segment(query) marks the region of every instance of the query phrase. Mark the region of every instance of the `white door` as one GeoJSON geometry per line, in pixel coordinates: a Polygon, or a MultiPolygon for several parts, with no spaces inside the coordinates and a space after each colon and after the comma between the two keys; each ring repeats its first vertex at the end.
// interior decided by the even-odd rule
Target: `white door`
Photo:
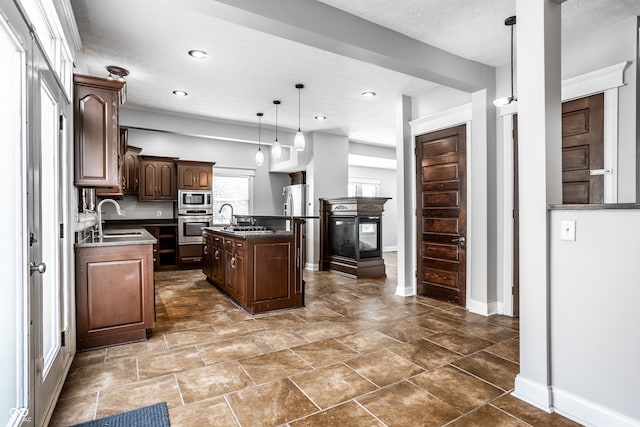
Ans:
{"type": "Polygon", "coordinates": [[[35,425],[42,425],[51,409],[64,376],[64,357],[62,337],[65,309],[63,285],[63,254],[60,229],[62,221],[61,182],[61,140],[66,101],[39,49],[34,42],[33,48],[32,65],[30,130],[28,164],[28,194],[27,205],[29,233],[32,238],[30,244],[30,273],[32,298],[32,358],[34,365],[33,377],[34,383],[33,393],[34,401],[33,413],[35,425]]]}
{"type": "Polygon", "coordinates": [[[27,266],[26,217],[25,179],[26,173],[26,53],[20,43],[19,34],[2,19],[0,23],[0,58],[2,58],[2,68],[0,82],[0,115],[2,122],[0,129],[0,141],[2,141],[3,165],[0,169],[0,181],[2,185],[2,219],[0,225],[0,258],[3,262],[2,275],[2,288],[0,302],[0,341],[3,349],[0,353],[0,425],[17,426],[29,419],[28,382],[29,373],[28,338],[29,322],[27,284],[28,270],[27,266]]]}

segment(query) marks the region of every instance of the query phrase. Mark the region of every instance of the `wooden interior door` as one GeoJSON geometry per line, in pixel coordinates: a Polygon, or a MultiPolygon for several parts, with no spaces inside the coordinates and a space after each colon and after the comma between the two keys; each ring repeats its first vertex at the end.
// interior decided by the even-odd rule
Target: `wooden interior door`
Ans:
{"type": "Polygon", "coordinates": [[[593,171],[602,170],[604,166],[604,94],[594,95],[563,103],[562,108],[562,184],[563,204],[593,204],[604,203],[604,178],[602,174],[592,175],[593,171]]]}
{"type": "Polygon", "coordinates": [[[451,128],[417,136],[416,141],[417,201],[418,211],[417,232],[418,252],[417,272],[418,294],[451,302],[462,306],[466,306],[466,124],[451,128]]]}

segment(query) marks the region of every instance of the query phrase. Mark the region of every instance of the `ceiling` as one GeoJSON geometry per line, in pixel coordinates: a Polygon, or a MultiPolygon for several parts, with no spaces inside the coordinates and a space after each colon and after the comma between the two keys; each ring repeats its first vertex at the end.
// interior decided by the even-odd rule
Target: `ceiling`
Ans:
{"type": "MultiPolygon", "coordinates": [[[[119,0],[99,1],[71,0],[83,44],[83,50],[77,62],[91,75],[106,76],[106,65],[117,65],[129,69],[127,106],[206,117],[211,119],[256,124],[256,112],[264,112],[263,124],[275,126],[275,99],[283,101],[278,111],[278,127],[293,130],[298,127],[298,94],[294,84],[302,82],[306,86],[301,92],[301,127],[303,131],[321,131],[348,136],[351,140],[395,146],[395,103],[400,95],[426,94],[437,85],[425,80],[220,19],[188,5],[192,0],[119,0]],[[207,59],[194,59],[186,53],[192,49],[201,49],[210,53],[207,59]],[[365,99],[359,95],[366,90],[374,90],[378,96],[365,99]],[[186,90],[190,95],[176,98],[171,92],[176,89],[186,90]],[[321,123],[313,119],[319,113],[329,118],[321,123]]],[[[509,37],[503,22],[506,17],[515,14],[515,0],[318,0],[323,3],[462,57],[495,67],[509,63],[509,37]]],[[[609,25],[632,15],[640,15],[640,0],[570,0],[563,4],[563,37],[576,37],[585,29],[609,25]]]]}

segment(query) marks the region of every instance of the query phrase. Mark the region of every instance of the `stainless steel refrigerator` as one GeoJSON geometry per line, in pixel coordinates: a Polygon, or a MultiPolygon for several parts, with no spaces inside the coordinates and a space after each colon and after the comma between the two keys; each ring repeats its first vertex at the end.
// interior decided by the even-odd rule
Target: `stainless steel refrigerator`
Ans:
{"type": "Polygon", "coordinates": [[[291,185],[283,187],[283,196],[284,200],[283,207],[283,214],[287,216],[306,216],[306,195],[305,184],[298,184],[296,185],[291,185]]]}

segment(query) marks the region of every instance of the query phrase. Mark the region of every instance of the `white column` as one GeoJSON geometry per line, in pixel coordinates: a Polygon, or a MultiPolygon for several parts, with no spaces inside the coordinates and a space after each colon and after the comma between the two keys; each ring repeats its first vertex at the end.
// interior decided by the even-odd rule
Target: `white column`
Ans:
{"type": "Polygon", "coordinates": [[[416,180],[414,147],[409,124],[412,114],[411,97],[403,95],[396,103],[396,149],[397,171],[397,196],[395,202],[397,204],[398,230],[397,242],[398,246],[398,272],[396,294],[402,296],[416,295],[416,240],[415,233],[416,227],[415,184],[416,180]]]}
{"type": "Polygon", "coordinates": [[[553,405],[550,383],[549,253],[548,220],[547,203],[561,203],[561,76],[560,35],[561,11],[559,2],[551,0],[516,0],[517,27],[517,86],[518,108],[520,223],[520,372],[516,379],[514,395],[547,411],[552,411],[553,405]]]}

